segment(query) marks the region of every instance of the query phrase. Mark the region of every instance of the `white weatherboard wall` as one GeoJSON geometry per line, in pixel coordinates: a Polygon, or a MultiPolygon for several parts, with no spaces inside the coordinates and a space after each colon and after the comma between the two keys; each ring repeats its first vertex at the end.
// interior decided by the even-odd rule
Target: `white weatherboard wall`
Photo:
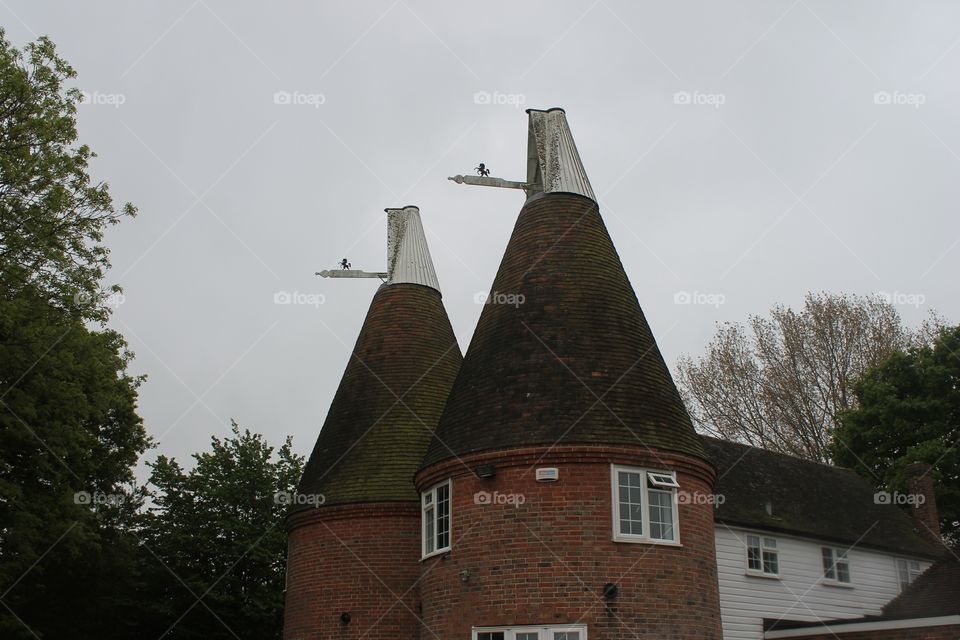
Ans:
{"type": "MultiPolygon", "coordinates": [[[[882,607],[900,593],[895,554],[857,548],[850,549],[848,553],[853,587],[828,585],[822,582],[821,546],[846,546],[832,545],[814,540],[746,530],[717,525],[715,533],[721,613],[725,640],[759,640],[763,638],[762,622],[764,618],[812,621],[857,617],[880,614],[882,607]],[[754,577],[746,574],[745,536],[749,533],[776,537],[779,554],[779,578],[754,577]]],[[[921,567],[924,571],[931,563],[922,560],[921,567]]]]}

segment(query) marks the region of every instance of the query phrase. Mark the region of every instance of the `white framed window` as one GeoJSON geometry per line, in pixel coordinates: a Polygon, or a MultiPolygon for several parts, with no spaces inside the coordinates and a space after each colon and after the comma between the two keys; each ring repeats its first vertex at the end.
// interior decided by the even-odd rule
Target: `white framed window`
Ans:
{"type": "Polygon", "coordinates": [[[613,525],[613,537],[614,541],[666,544],[679,544],[679,529],[676,491],[679,486],[674,472],[654,471],[633,467],[611,465],[611,473],[613,525]]]}
{"type": "Polygon", "coordinates": [[[901,591],[907,588],[923,571],[920,562],[916,560],[912,560],[904,558],[897,558],[896,562],[899,586],[901,591]]]}
{"type": "Polygon", "coordinates": [[[587,640],[587,626],[580,624],[572,625],[552,625],[546,626],[528,625],[508,627],[474,627],[472,633],[472,640],[587,640]]]}
{"type": "Polygon", "coordinates": [[[822,547],[821,553],[822,559],[823,575],[825,580],[845,584],[851,584],[851,579],[850,566],[847,551],[843,549],[828,547],[822,547]]]}
{"type": "Polygon", "coordinates": [[[746,539],[746,556],[747,572],[750,574],[774,577],[779,576],[779,556],[776,538],[751,534],[747,534],[746,539]]]}
{"type": "MultiPolygon", "coordinates": [[[[421,497],[422,515],[422,557],[427,557],[439,553],[447,551],[451,548],[451,484],[449,480],[433,487],[427,491],[423,492],[421,497]]],[[[503,640],[495,638],[487,638],[482,640],[503,640]]]]}

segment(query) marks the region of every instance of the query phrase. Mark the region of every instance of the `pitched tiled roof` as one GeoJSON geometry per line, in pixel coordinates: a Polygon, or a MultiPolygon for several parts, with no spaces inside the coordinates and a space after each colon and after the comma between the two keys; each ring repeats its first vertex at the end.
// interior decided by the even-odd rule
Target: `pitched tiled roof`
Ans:
{"type": "Polygon", "coordinates": [[[323,494],[327,505],[362,502],[419,500],[413,484],[413,476],[426,450],[463,357],[437,290],[422,285],[401,283],[381,286],[375,295],[298,489],[299,494],[323,494]]]}
{"type": "Polygon", "coordinates": [[[899,596],[885,606],[883,612],[885,618],[905,618],[943,616],[960,614],[960,560],[958,554],[960,547],[951,550],[928,569],[902,592],[899,596]]]}
{"type": "Polygon", "coordinates": [[[424,466],[470,452],[535,444],[572,443],[639,444],[701,456],[704,452],[594,201],[577,194],[547,193],[531,197],[523,206],[434,439],[424,461],[424,466]]]}
{"type": "Polygon", "coordinates": [[[714,518],[721,523],[788,533],[908,554],[935,557],[944,550],[930,543],[920,535],[912,518],[897,506],[876,503],[874,496],[876,491],[871,484],[851,470],[810,461],[737,443],[701,436],[707,456],[717,469],[716,494],[723,497],[714,518]]]}

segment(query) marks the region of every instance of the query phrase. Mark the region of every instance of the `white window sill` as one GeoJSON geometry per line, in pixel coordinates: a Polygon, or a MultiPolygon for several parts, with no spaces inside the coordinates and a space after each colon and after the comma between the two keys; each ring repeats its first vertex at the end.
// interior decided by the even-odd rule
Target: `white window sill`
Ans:
{"type": "Polygon", "coordinates": [[[849,582],[843,582],[824,578],[821,582],[823,585],[833,587],[849,589],[853,589],[854,585],[849,582]]]}
{"type": "Polygon", "coordinates": [[[779,580],[780,578],[779,574],[764,573],[759,571],[754,571],[748,570],[744,572],[746,576],[751,577],[762,578],[766,579],[779,580]]]}
{"type": "Polygon", "coordinates": [[[451,547],[447,547],[440,549],[436,550],[428,554],[422,556],[420,560],[423,561],[436,556],[448,553],[451,551],[451,547]]]}
{"type": "Polygon", "coordinates": [[[673,547],[680,547],[684,546],[678,541],[660,540],[642,537],[637,537],[619,536],[615,535],[612,540],[618,543],[641,544],[655,545],[673,547]]]}

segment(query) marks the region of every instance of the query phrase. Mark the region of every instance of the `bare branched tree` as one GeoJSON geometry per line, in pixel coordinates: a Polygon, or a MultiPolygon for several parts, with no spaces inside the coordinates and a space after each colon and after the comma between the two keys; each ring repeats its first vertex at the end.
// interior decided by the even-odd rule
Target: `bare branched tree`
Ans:
{"type": "Polygon", "coordinates": [[[885,360],[891,353],[928,340],[943,323],[935,313],[916,331],[905,327],[895,307],[880,296],[808,294],[800,312],[781,305],[773,306],[768,317],[751,316],[746,324],[728,323],[719,326],[704,355],[695,360],[688,356],[680,357],[677,368],[677,382],[697,429],[705,434],[828,463],[827,448],[838,411],[854,408],[856,401],[852,385],[869,368],[885,360]]]}

